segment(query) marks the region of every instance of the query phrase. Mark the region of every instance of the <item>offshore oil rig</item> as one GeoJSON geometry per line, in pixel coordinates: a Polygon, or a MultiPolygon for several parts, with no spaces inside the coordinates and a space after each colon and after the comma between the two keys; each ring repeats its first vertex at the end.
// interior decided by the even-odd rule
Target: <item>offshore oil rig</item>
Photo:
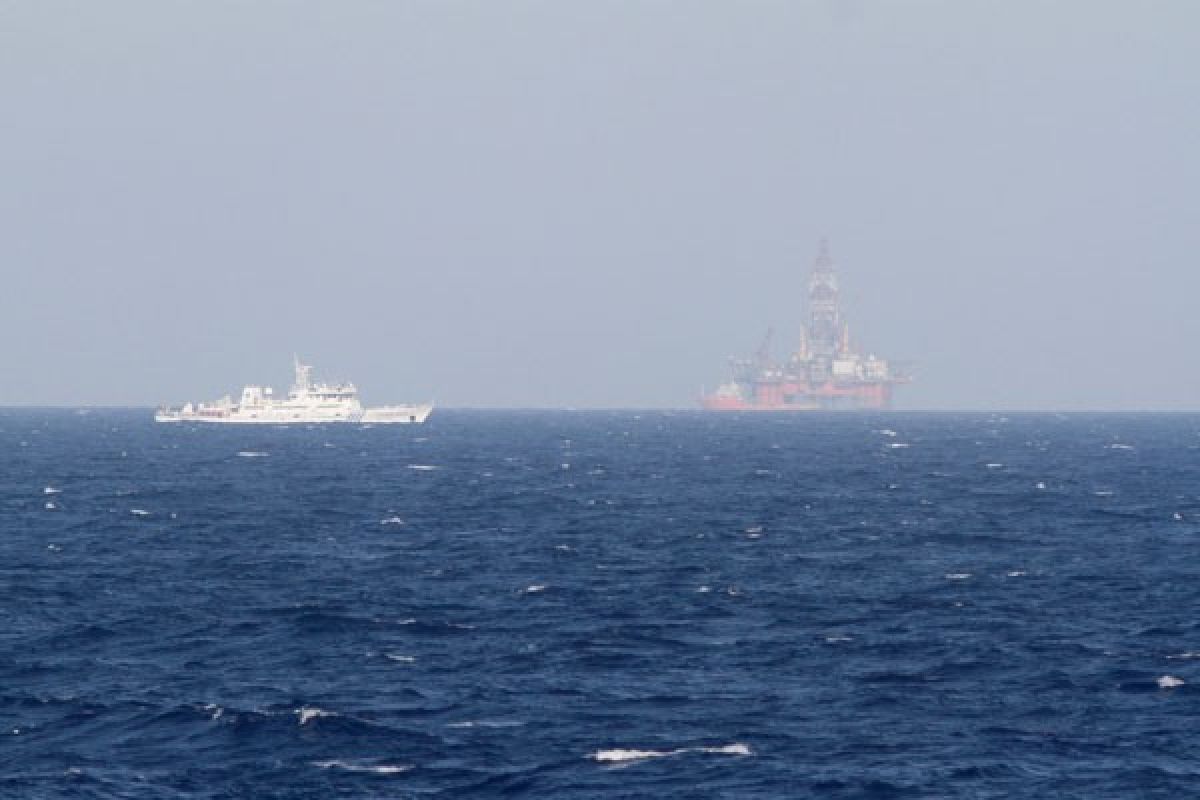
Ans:
{"type": "Polygon", "coordinates": [[[730,358],[731,378],[714,392],[701,396],[701,405],[709,411],[799,411],[845,409],[881,409],[890,407],[894,387],[911,380],[905,372],[873,354],[863,355],[852,343],[848,325],[841,313],[837,278],[826,241],[822,240],[809,283],[808,299],[809,323],[801,327],[799,346],[784,364],[774,361],[770,353],[773,334],[772,328],[752,358],[730,358]]]}

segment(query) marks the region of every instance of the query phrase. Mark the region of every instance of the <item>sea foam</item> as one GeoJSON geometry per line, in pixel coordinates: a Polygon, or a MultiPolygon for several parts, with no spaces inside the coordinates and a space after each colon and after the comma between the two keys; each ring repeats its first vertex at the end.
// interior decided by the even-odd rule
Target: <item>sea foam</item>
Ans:
{"type": "Polygon", "coordinates": [[[338,716],[337,712],[332,712],[314,707],[301,707],[292,712],[299,717],[299,724],[304,725],[315,718],[338,716]]]}
{"type": "Polygon", "coordinates": [[[409,771],[413,768],[408,765],[389,765],[385,764],[375,765],[363,764],[338,760],[328,760],[312,762],[313,766],[324,769],[338,769],[353,772],[358,772],[385,775],[398,774],[409,771]]]}
{"type": "Polygon", "coordinates": [[[670,750],[642,750],[617,748],[598,751],[588,756],[599,763],[619,764],[636,762],[691,753],[745,756],[753,755],[752,750],[746,745],[742,743],[733,743],[728,745],[709,747],[697,747],[681,748],[670,750]]]}

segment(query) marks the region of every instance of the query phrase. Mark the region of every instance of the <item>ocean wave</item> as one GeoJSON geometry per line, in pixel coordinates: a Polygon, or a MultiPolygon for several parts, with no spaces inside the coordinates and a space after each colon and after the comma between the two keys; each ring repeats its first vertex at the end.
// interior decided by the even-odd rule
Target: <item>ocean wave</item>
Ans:
{"type": "Polygon", "coordinates": [[[294,710],[294,714],[298,717],[298,724],[302,726],[316,719],[327,717],[332,717],[341,716],[336,712],[329,711],[316,707],[302,707],[294,710]]]}
{"type": "Polygon", "coordinates": [[[447,723],[445,727],[455,729],[488,728],[494,728],[496,729],[525,726],[526,722],[511,720],[485,720],[466,720],[455,722],[447,723]]]}
{"type": "Polygon", "coordinates": [[[677,748],[672,750],[643,750],[618,748],[601,750],[591,753],[588,757],[600,763],[621,764],[695,753],[719,755],[752,756],[753,752],[748,745],[741,743],[733,743],[727,745],[677,748]]]}
{"type": "Polygon", "coordinates": [[[335,759],[311,762],[312,766],[323,769],[333,769],[353,772],[368,773],[378,775],[395,775],[407,772],[414,768],[410,765],[373,764],[335,759]]]}
{"type": "Polygon", "coordinates": [[[1200,593],[1190,552],[1200,511],[1199,415],[1015,415],[1002,426],[987,415],[745,415],[586,413],[447,412],[420,430],[430,441],[415,445],[412,427],[299,427],[154,426],[134,412],[98,411],[87,417],[0,409],[1,442],[12,452],[1,464],[0,703],[5,760],[0,797],[524,797],[1052,796],[1065,786],[1096,800],[1193,794],[1188,714],[1200,690],[1200,626],[1189,613],[1200,593]],[[1102,450],[1112,441],[1137,444],[1136,454],[1102,450]],[[255,463],[233,456],[242,450],[271,453],[255,463]]]}

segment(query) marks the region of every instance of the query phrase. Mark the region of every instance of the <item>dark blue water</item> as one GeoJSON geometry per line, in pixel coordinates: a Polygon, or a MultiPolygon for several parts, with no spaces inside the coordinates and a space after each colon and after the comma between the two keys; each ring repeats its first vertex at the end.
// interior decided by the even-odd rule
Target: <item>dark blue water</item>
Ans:
{"type": "Polygon", "coordinates": [[[1200,415],[880,415],[710,416],[698,414],[438,412],[425,427],[270,428],[154,426],[143,412],[0,411],[0,796],[21,798],[638,797],[1195,797],[1200,774],[1200,415]]]}

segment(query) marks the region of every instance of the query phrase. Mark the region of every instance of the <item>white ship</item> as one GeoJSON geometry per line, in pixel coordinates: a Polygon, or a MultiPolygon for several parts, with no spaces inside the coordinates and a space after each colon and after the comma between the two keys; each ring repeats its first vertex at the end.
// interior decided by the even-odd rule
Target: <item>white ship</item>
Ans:
{"type": "Polygon", "coordinates": [[[359,400],[357,388],[351,383],[328,383],[314,382],[311,377],[312,368],[295,358],[295,381],[284,399],[277,399],[271,387],[247,386],[243,388],[239,402],[234,403],[229,395],[211,403],[188,403],[179,408],[161,407],[155,414],[156,422],[190,422],[281,424],[299,424],[341,422],[368,423],[423,423],[433,410],[433,404],[385,406],[364,409],[359,400]]]}

